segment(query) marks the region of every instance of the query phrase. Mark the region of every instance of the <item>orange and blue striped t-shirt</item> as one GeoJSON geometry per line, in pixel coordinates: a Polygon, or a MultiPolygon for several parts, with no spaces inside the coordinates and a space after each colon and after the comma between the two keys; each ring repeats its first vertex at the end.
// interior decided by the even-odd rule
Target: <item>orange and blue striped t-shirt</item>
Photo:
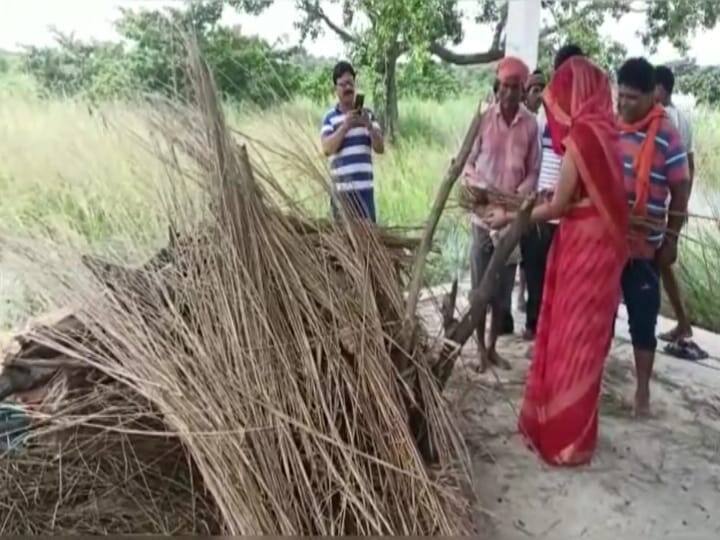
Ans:
{"type": "MultiPolygon", "coordinates": [[[[670,186],[689,181],[689,171],[687,153],[679,133],[669,119],[663,118],[655,140],[655,152],[650,175],[650,186],[647,204],[647,217],[655,226],[648,231],[647,227],[631,231],[630,246],[632,258],[649,259],[654,257],[657,250],[663,242],[670,196],[670,186]]],[[[636,180],[633,165],[636,156],[646,138],[644,130],[621,134],[620,144],[623,159],[625,186],[631,208],[635,202],[635,186],[636,180]]]]}

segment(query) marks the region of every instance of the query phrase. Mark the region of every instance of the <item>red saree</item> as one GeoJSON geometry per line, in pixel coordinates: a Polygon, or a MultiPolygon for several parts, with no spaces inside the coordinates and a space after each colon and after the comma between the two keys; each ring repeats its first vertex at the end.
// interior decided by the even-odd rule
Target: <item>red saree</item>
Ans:
{"type": "Polygon", "coordinates": [[[577,166],[581,183],[580,190],[590,198],[590,205],[572,210],[563,217],[553,241],[547,268],[534,357],[529,371],[519,422],[519,429],[533,449],[547,462],[554,465],[580,465],[590,461],[597,442],[599,399],[604,362],[610,347],[615,314],[619,303],[621,273],[627,258],[628,207],[623,182],[617,127],[614,120],[609,81],[602,71],[584,58],[571,58],[557,71],[545,93],[544,99],[554,145],[572,156],[577,166]]]}

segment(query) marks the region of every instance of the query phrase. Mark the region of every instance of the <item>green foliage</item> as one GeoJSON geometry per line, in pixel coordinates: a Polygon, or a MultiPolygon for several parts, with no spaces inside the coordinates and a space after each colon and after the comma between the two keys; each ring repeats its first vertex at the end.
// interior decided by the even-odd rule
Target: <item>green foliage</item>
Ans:
{"type": "Polygon", "coordinates": [[[711,29],[716,25],[720,16],[720,3],[715,0],[645,0],[644,5],[647,17],[647,26],[642,35],[644,44],[649,47],[655,48],[662,38],[667,38],[671,44],[681,51],[686,51],[688,47],[688,39],[697,28],[711,29]]]}
{"type": "Polygon", "coordinates": [[[60,34],[56,34],[57,48],[29,48],[25,55],[25,66],[37,79],[45,91],[53,94],[82,95],[95,99],[123,97],[136,92],[155,92],[174,95],[184,90],[185,35],[194,36],[216,78],[220,90],[226,98],[267,106],[277,100],[287,99],[296,93],[300,86],[300,69],[290,61],[291,51],[277,50],[261,39],[241,35],[239,30],[218,25],[224,8],[222,0],[191,1],[184,9],[173,8],[162,10],[124,10],[116,26],[124,44],[84,43],[60,34]]]}
{"type": "MultiPolygon", "coordinates": [[[[604,21],[609,17],[616,19],[631,12],[644,14],[647,22],[639,31],[645,46],[654,49],[662,38],[666,38],[681,51],[686,50],[689,36],[698,28],[713,28],[717,22],[720,11],[720,2],[712,0],[585,0],[542,0],[541,4],[550,24],[541,30],[541,49],[540,67],[546,70],[551,66],[552,56],[561,45],[568,42],[577,43],[602,66],[608,69],[615,68],[626,53],[621,43],[600,36],[599,31],[604,21]]],[[[507,5],[507,0],[478,0],[480,4],[479,22],[496,23],[501,21],[507,5]]]]}
{"type": "Polygon", "coordinates": [[[98,91],[101,97],[113,93],[120,93],[125,89],[122,82],[124,67],[122,63],[123,49],[121,45],[95,42],[84,43],[64,34],[55,33],[57,48],[43,48],[31,47],[26,50],[24,57],[25,68],[39,81],[42,88],[49,93],[68,95],[98,91]],[[98,83],[104,79],[108,84],[107,91],[98,83]]]}
{"type": "Polygon", "coordinates": [[[551,13],[551,17],[555,22],[554,27],[545,29],[545,34],[541,40],[539,66],[547,73],[551,70],[553,59],[558,49],[566,43],[574,43],[578,45],[599,65],[608,70],[612,70],[621,63],[626,54],[626,48],[620,43],[600,35],[598,31],[602,25],[607,15],[621,16],[620,9],[614,12],[612,3],[606,3],[607,7],[593,9],[589,9],[587,4],[570,3],[565,1],[547,2],[547,10],[551,13]]]}
{"type": "Polygon", "coordinates": [[[448,66],[439,63],[427,58],[412,58],[411,61],[400,66],[398,80],[398,91],[400,97],[418,97],[424,99],[441,101],[459,95],[460,85],[459,79],[448,66]]]}
{"type": "Polygon", "coordinates": [[[699,103],[704,103],[716,106],[720,105],[720,67],[716,66],[700,67],[694,65],[682,70],[681,69],[676,78],[676,88],[681,92],[693,95],[699,103]]]}

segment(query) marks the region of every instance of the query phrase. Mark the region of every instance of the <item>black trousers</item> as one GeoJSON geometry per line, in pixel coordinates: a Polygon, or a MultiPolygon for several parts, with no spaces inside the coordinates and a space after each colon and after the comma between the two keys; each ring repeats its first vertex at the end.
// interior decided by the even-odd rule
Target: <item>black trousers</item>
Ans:
{"type": "Polygon", "coordinates": [[[521,240],[522,267],[525,273],[527,293],[526,316],[526,329],[535,332],[540,312],[546,265],[550,248],[557,226],[551,223],[540,223],[532,226],[528,232],[521,240]]]}

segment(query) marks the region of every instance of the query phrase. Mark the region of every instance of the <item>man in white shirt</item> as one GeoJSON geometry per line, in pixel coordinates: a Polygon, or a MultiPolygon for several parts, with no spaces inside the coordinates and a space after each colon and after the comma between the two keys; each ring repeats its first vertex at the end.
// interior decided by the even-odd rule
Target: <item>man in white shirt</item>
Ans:
{"type": "MultiPolygon", "coordinates": [[[[664,65],[655,67],[656,87],[655,96],[657,102],[664,106],[667,115],[678,131],[687,152],[687,156],[690,173],[690,186],[691,190],[694,176],[694,155],[692,129],[688,118],[672,103],[672,95],[674,88],[675,80],[672,70],[664,65]]],[[[661,274],[664,288],[675,313],[678,325],[672,330],[659,336],[661,340],[674,343],[692,338],[692,328],[672,266],[661,267],[661,274]]]]}
{"type": "MultiPolygon", "coordinates": [[[[558,221],[551,222],[534,224],[528,232],[521,240],[521,252],[527,287],[526,326],[523,336],[528,341],[534,340],[536,328],[540,312],[547,259],[558,221]]],[[[537,116],[541,162],[537,188],[541,198],[551,198],[560,176],[560,164],[563,156],[556,154],[553,148],[549,130],[545,119],[544,108],[540,107],[537,116]]],[[[574,56],[583,55],[582,49],[575,45],[565,45],[557,53],[554,63],[555,71],[568,59],[574,56]]],[[[536,86],[543,82],[537,75],[528,79],[527,87],[528,93],[536,86]]]]}

